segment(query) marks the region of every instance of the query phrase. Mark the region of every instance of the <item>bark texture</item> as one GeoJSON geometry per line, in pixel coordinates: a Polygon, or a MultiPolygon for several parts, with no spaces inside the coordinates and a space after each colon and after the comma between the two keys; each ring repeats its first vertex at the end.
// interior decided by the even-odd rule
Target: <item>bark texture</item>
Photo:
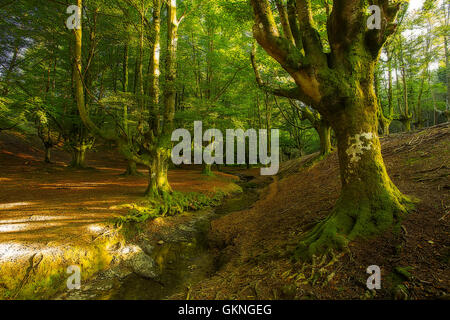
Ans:
{"type": "Polygon", "coordinates": [[[254,36],[259,44],[290,74],[295,85],[289,88],[277,89],[278,93],[284,93],[316,109],[331,126],[336,135],[341,175],[342,190],[340,198],[329,218],[319,224],[303,238],[296,251],[296,257],[306,258],[342,247],[355,238],[377,235],[395,225],[404,213],[408,211],[410,200],[397,189],[388,176],[382,157],[378,133],[378,122],[379,108],[374,88],[374,71],[383,45],[396,28],[395,19],[402,3],[396,1],[378,0],[371,3],[380,6],[382,15],[381,29],[367,30],[368,9],[369,5],[366,1],[352,0],[335,0],[327,22],[327,37],[331,52],[324,53],[322,41],[316,27],[311,8],[311,1],[299,0],[295,2],[295,16],[292,9],[289,19],[299,26],[299,37],[295,45],[279,32],[268,0],[251,0],[255,23],[253,29],[254,36]]]}

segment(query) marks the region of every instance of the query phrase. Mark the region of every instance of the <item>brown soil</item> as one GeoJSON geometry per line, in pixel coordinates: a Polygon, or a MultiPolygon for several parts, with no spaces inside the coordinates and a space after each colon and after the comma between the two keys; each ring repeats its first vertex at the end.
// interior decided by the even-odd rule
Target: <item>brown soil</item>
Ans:
{"type": "MultiPolygon", "coordinates": [[[[350,244],[349,251],[333,263],[315,261],[315,265],[292,261],[292,252],[302,235],[316,223],[328,215],[338,197],[340,190],[338,163],[336,153],[315,165],[303,169],[305,162],[311,162],[312,156],[285,164],[277,180],[266,189],[266,195],[249,210],[234,213],[213,221],[210,237],[211,244],[216,251],[221,268],[215,276],[200,283],[190,289],[190,298],[195,299],[364,299],[368,298],[385,299],[412,299],[447,298],[450,287],[449,253],[450,124],[410,134],[398,134],[382,139],[383,155],[391,178],[403,193],[421,199],[415,210],[403,220],[401,233],[389,231],[375,239],[360,239],[350,244]],[[378,265],[381,269],[382,289],[375,292],[367,290],[366,281],[369,276],[365,271],[369,265],[378,265]]],[[[184,298],[181,293],[173,298],[184,298]]]]}
{"type": "MultiPolygon", "coordinates": [[[[128,209],[118,209],[117,205],[141,200],[147,185],[147,176],[123,176],[127,163],[119,158],[115,152],[102,150],[90,152],[88,156],[87,169],[75,170],[66,166],[70,159],[67,154],[59,150],[54,151],[55,163],[50,165],[43,162],[43,154],[39,147],[39,142],[32,138],[28,141],[22,135],[2,133],[0,137],[0,242],[11,240],[36,242],[65,241],[69,239],[78,239],[86,234],[83,230],[90,225],[108,220],[115,215],[126,213],[128,209]]],[[[169,180],[174,190],[189,192],[208,192],[225,188],[233,176],[217,173],[217,179],[205,178],[198,169],[192,170],[178,169],[169,171],[169,180]]]]}
{"type": "MultiPolygon", "coordinates": [[[[65,270],[69,264],[84,265],[83,276],[87,277],[107,267],[114,257],[114,253],[108,249],[121,239],[113,228],[105,223],[115,216],[128,213],[128,209],[118,205],[141,201],[147,185],[147,176],[122,176],[127,164],[113,151],[105,151],[105,147],[90,152],[87,156],[89,168],[78,170],[67,167],[71,157],[60,149],[55,150],[53,156],[54,164],[45,164],[39,140],[14,133],[2,132],[0,136],[0,270],[0,298],[37,298],[48,297],[64,283],[66,277],[65,270]]],[[[237,187],[233,182],[237,177],[217,172],[215,177],[206,177],[200,173],[201,168],[193,169],[177,169],[169,171],[169,181],[174,190],[188,192],[192,191],[210,193],[218,191],[233,191],[237,187]]]]}

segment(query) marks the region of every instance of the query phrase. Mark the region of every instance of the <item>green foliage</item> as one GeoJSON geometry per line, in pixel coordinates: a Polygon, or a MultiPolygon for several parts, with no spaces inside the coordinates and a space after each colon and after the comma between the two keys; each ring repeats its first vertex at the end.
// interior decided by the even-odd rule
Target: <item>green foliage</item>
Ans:
{"type": "MultiPolygon", "coordinates": [[[[312,153],[320,148],[317,134],[308,121],[299,119],[291,109],[287,99],[279,98],[277,103],[257,87],[249,56],[252,46],[253,11],[247,0],[190,0],[177,2],[180,16],[183,12],[187,13],[179,28],[176,89],[177,93],[175,122],[177,127],[191,129],[194,120],[202,120],[205,127],[223,130],[227,128],[280,128],[282,153],[288,156],[312,153]]],[[[0,129],[19,124],[16,128],[28,132],[36,132],[39,128],[36,111],[47,118],[50,130],[63,138],[67,151],[72,152],[79,147],[78,140],[89,146],[93,141],[87,129],[81,124],[73,96],[72,73],[72,48],[73,36],[63,22],[69,17],[60,3],[53,1],[44,6],[36,0],[10,2],[2,8],[5,14],[0,17],[0,129]]],[[[137,90],[138,80],[140,8],[137,1],[113,0],[109,1],[92,0],[84,1],[82,62],[86,89],[85,96],[90,118],[108,136],[123,136],[135,154],[142,151],[142,132],[148,131],[149,112],[147,106],[137,107],[142,97],[147,105],[149,98],[149,70],[153,1],[146,0],[142,2],[145,11],[144,46],[142,51],[144,96],[137,90]],[[93,13],[98,9],[98,17],[93,13]]],[[[444,38],[448,40],[449,28],[447,14],[448,8],[435,1],[426,1],[420,10],[402,12],[398,30],[385,47],[378,69],[379,101],[387,118],[397,118],[404,113],[405,98],[402,82],[404,68],[409,114],[413,115],[413,127],[421,118],[428,126],[445,120],[448,71],[445,56],[444,38]],[[392,99],[389,103],[388,82],[388,72],[391,72],[392,99]]],[[[274,88],[294,85],[292,79],[281,66],[257,45],[257,59],[263,81],[274,88]]],[[[314,21],[325,51],[330,52],[326,23],[333,4],[331,0],[311,1],[314,21]]],[[[163,63],[167,50],[161,50],[161,93],[159,111],[163,111],[163,82],[166,76],[163,63]]],[[[162,6],[161,45],[167,41],[166,7],[162,6]]],[[[279,24],[280,18],[273,1],[270,1],[275,21],[279,24]]],[[[396,132],[403,128],[394,120],[391,131],[396,132]]]]}
{"type": "Polygon", "coordinates": [[[169,216],[174,216],[182,213],[186,211],[195,211],[212,206],[217,206],[225,195],[221,192],[217,192],[211,196],[196,192],[185,193],[179,192],[173,192],[171,193],[165,193],[160,197],[156,198],[152,198],[138,204],[136,203],[123,206],[130,209],[130,212],[124,216],[118,216],[113,219],[113,223],[117,226],[120,226],[126,223],[140,223],[160,217],[169,216]]]}

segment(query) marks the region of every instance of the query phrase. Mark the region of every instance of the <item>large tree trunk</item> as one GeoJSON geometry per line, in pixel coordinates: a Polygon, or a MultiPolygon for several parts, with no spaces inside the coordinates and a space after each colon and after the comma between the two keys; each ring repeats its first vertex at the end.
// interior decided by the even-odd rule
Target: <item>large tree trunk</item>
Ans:
{"type": "Polygon", "coordinates": [[[342,189],[340,197],[332,213],[327,219],[316,226],[299,245],[296,252],[298,257],[307,258],[330,249],[342,249],[350,241],[358,237],[368,237],[377,235],[395,225],[409,209],[410,200],[400,192],[388,176],[382,156],[378,134],[377,117],[377,106],[361,102],[361,104],[349,105],[344,106],[347,111],[335,116],[331,122],[338,141],[338,151],[342,189]]]}
{"type": "Polygon", "coordinates": [[[379,109],[374,90],[374,70],[382,49],[388,37],[394,33],[396,16],[401,7],[398,3],[387,1],[378,2],[384,14],[380,29],[367,30],[367,20],[368,2],[357,0],[345,0],[333,1],[333,7],[326,24],[330,51],[325,52],[314,18],[311,0],[296,0],[296,11],[289,10],[292,31],[298,24],[302,43],[296,40],[296,49],[290,40],[280,35],[269,0],[251,0],[254,16],[253,34],[258,42],[291,76],[295,86],[290,88],[271,88],[272,93],[299,100],[315,109],[331,124],[337,139],[342,185],[342,193],[331,215],[311,231],[305,234],[296,251],[298,257],[310,258],[314,255],[323,254],[337,248],[341,248],[356,237],[366,237],[380,234],[396,224],[411,202],[399,192],[388,176],[383,162],[378,134],[378,117],[379,109]]]}
{"type": "Polygon", "coordinates": [[[161,132],[160,125],[159,100],[160,86],[159,88],[160,66],[160,27],[161,19],[160,14],[161,0],[153,0],[153,22],[152,26],[153,42],[151,50],[150,66],[149,71],[149,92],[150,96],[149,107],[149,124],[152,129],[148,139],[151,146],[150,151],[151,157],[149,171],[150,172],[149,183],[146,193],[148,197],[159,197],[165,193],[171,193],[172,190],[168,180],[168,163],[170,155],[171,145],[170,137],[172,129],[175,106],[175,102],[176,90],[175,86],[176,74],[176,58],[178,21],[176,17],[176,1],[174,0],[168,3],[168,35],[166,65],[166,85],[164,93],[164,126],[161,132]]]}

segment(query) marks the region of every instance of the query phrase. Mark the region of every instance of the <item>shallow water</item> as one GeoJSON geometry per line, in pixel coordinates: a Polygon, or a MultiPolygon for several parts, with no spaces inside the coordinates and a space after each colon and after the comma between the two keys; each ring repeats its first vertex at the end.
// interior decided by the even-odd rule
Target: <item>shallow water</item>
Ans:
{"type": "Polygon", "coordinates": [[[211,211],[205,213],[206,217],[195,222],[193,235],[185,241],[169,242],[155,248],[154,259],[160,261],[161,277],[157,281],[143,278],[133,273],[121,279],[115,276],[100,276],[86,289],[68,299],[96,299],[145,300],[157,300],[166,299],[175,294],[180,298],[188,299],[191,285],[211,276],[217,271],[216,256],[209,250],[207,238],[211,220],[216,219],[223,215],[250,208],[252,204],[258,200],[259,195],[256,189],[243,186],[244,192],[224,200],[222,204],[211,211]]]}

